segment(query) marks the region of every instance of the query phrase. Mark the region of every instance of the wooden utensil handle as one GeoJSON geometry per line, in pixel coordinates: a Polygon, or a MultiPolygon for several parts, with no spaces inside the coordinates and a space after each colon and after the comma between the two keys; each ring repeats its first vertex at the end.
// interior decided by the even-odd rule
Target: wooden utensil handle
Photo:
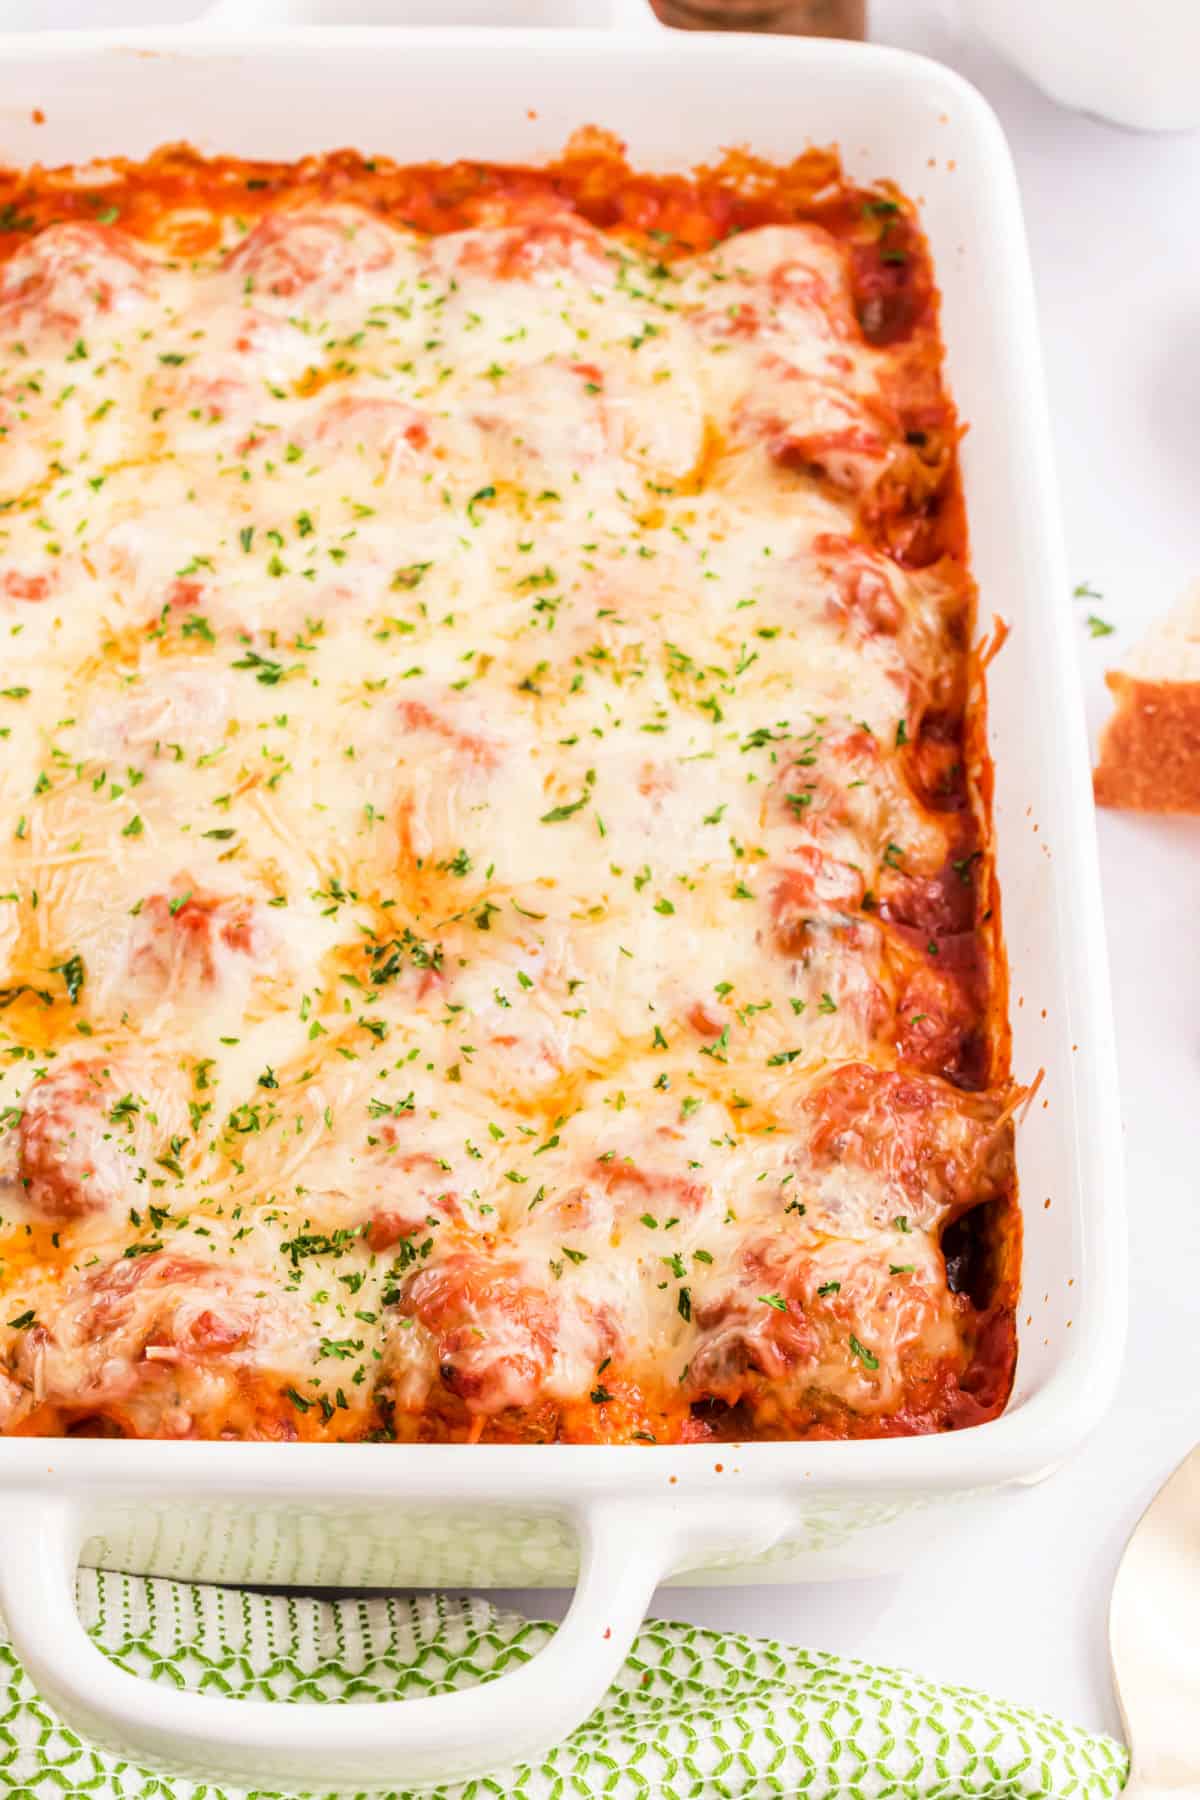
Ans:
{"type": "Polygon", "coordinates": [[[664,23],[681,29],[771,32],[841,38],[863,38],[866,34],[866,0],[654,0],[655,9],[664,23]]]}

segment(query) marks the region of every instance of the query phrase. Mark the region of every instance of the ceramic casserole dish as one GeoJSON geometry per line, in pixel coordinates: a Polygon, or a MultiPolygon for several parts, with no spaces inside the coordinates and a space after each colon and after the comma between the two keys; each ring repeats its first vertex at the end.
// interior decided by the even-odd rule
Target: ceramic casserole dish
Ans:
{"type": "Polygon", "coordinates": [[[343,9],[282,0],[277,6],[223,7],[200,24],[153,31],[9,34],[0,45],[0,156],[6,164],[77,162],[185,139],[202,150],[281,159],[350,144],[401,159],[541,160],[587,122],[615,131],[644,168],[689,168],[731,143],[783,160],[809,144],[837,144],[854,179],[891,178],[919,202],[941,292],[948,386],[969,429],[961,457],[983,622],[998,614],[1012,629],[989,674],[998,866],[1010,968],[1015,1072],[1043,1080],[1018,1134],[1026,1263],[1017,1384],[1003,1417],[963,1433],[874,1441],[655,1447],[409,1446],[7,1439],[0,1446],[0,1601],[15,1648],[35,1683],[75,1729],[139,1762],[262,1788],[379,1789],[469,1775],[534,1754],[578,1725],[608,1688],[659,1582],[837,1577],[883,1569],[929,1544],[932,1508],[958,1496],[1042,1478],[1074,1450],[1107,1406],[1120,1364],[1125,1308],[1118,1106],[1090,790],[1032,290],[1015,176],[998,122],[978,94],[945,68],[890,49],[825,41],[662,32],[634,0],[460,4],[451,25],[438,5],[377,0],[365,25],[345,25],[343,9]],[[177,1692],[121,1672],[88,1640],[74,1612],[73,1577],[77,1563],[209,1581],[303,1586],[576,1585],[574,1603],[553,1644],[532,1662],[468,1692],[369,1707],[280,1707],[177,1692]]]}

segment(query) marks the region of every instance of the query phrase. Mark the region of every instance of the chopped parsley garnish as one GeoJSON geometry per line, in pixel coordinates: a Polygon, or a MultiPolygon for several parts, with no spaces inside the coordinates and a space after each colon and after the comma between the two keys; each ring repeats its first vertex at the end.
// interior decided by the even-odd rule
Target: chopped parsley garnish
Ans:
{"type": "Polygon", "coordinates": [[[233,669],[253,671],[258,682],[268,686],[278,685],[284,678],[286,672],[283,665],[275,660],[264,657],[250,648],[244,656],[232,664],[233,669]]]}
{"type": "Polygon", "coordinates": [[[83,959],[77,952],[60,964],[52,965],[51,972],[61,974],[64,982],[71,1005],[77,1005],[85,983],[86,973],[83,959]]]}
{"type": "Polygon", "coordinates": [[[557,806],[541,816],[540,823],[561,822],[573,816],[588,804],[591,794],[591,789],[595,779],[594,771],[588,771],[585,781],[585,791],[579,798],[572,802],[557,806]]]}

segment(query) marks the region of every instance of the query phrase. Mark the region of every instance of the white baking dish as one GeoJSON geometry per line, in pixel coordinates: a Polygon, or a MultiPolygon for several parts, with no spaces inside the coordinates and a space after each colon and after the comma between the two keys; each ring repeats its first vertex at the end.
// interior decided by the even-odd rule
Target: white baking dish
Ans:
{"type": "MultiPolygon", "coordinates": [[[[551,6],[531,0],[526,14],[557,27],[322,27],[21,36],[0,39],[0,159],[72,161],[186,138],[205,149],[281,157],[350,144],[408,158],[534,159],[556,150],[581,122],[614,128],[642,165],[686,167],[737,141],[777,158],[835,140],[855,177],[892,176],[921,201],[942,290],[950,385],[970,426],[963,458],[983,616],[1002,614],[1013,633],[991,669],[991,741],[1018,1073],[1046,1077],[1019,1137],[1027,1251],[1018,1384],[1003,1418],[963,1434],[897,1441],[672,1448],[403,1447],[13,1440],[0,1442],[0,1599],[16,1648],[37,1685],[77,1729],[136,1758],[261,1787],[396,1787],[474,1771],[534,1753],[578,1723],[605,1691],[660,1580],[832,1575],[875,1569],[931,1543],[929,1508],[956,1495],[1041,1478],[1076,1447],[1109,1402],[1122,1350],[1125,1299],[1118,1112],[1091,801],[1029,271],[1015,179],[1000,128],[980,96],[944,68],[894,51],[832,42],[665,34],[630,0],[551,6]],[[354,1585],[525,1585],[579,1581],[569,1620],[537,1661],[469,1693],[362,1708],[285,1708],[184,1694],[122,1674],[85,1637],[75,1615],[71,1578],[79,1556],[104,1566],[227,1581],[354,1585]]],[[[413,18],[414,6],[388,0],[387,15],[413,18]]]]}

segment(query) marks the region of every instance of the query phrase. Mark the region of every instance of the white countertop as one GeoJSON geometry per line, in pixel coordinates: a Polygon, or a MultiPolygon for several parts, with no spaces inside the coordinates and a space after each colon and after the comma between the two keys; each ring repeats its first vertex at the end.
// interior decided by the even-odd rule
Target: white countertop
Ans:
{"type": "MultiPolygon", "coordinates": [[[[965,1507],[903,1574],[861,1582],[663,1592],[654,1610],[708,1625],[779,1637],[972,1685],[1119,1734],[1106,1661],[1106,1608],[1116,1562],[1131,1525],[1166,1474],[1200,1435],[1200,961],[1193,938],[1200,885],[1200,822],[1146,821],[1110,814],[1100,818],[1100,841],[1122,1080],[1131,1240],[1131,1324],[1124,1377],[1115,1410],[1076,1460],[1044,1485],[965,1507]]],[[[943,16],[942,8],[906,0],[872,0],[874,37],[936,56],[976,82],[996,108],[1011,140],[1021,181],[1038,287],[1072,584],[1087,581],[1104,599],[1080,604],[1066,591],[1057,602],[1079,614],[1079,648],[1093,733],[1107,712],[1102,671],[1200,571],[1200,234],[1200,134],[1149,136],[1128,133],[1056,107],[943,16]],[[1093,639],[1085,627],[1089,609],[1116,625],[1117,635],[1093,639]]],[[[545,1593],[510,1597],[530,1613],[561,1611],[545,1593]]]]}
{"type": "MultiPolygon", "coordinates": [[[[1071,1466],[1041,1486],[958,1509],[925,1553],[900,1575],[855,1583],[670,1591],[655,1610],[714,1626],[786,1638],[809,1646],[894,1663],[1061,1713],[1086,1726],[1119,1729],[1107,1673],[1105,1614],[1116,1559],[1139,1510],[1200,1433],[1195,1289],[1200,1280],[1200,1199],[1195,1134],[1200,1117],[1200,962],[1191,941],[1193,897],[1200,889],[1200,824],[1106,816],[1099,823],[1121,1063],[1132,1243],[1131,1330],[1123,1384],[1110,1417],[1071,1466]]],[[[872,0],[874,37],[937,56],[973,80],[994,104],[1009,134],[1021,179],[1037,277],[1072,581],[1089,582],[1104,598],[1080,606],[1067,590],[1056,602],[1079,613],[1079,646],[1093,731],[1105,714],[1103,667],[1200,572],[1200,306],[1200,134],[1142,137],[1064,112],[949,22],[937,0],[872,0]],[[1083,622],[1089,609],[1117,625],[1117,635],[1093,640],[1083,622]]],[[[179,15],[178,0],[113,6],[104,0],[53,0],[54,23],[85,25],[116,11],[123,18],[179,15]]],[[[564,1596],[544,1593],[503,1596],[531,1614],[562,1614],[564,1596]]]]}

